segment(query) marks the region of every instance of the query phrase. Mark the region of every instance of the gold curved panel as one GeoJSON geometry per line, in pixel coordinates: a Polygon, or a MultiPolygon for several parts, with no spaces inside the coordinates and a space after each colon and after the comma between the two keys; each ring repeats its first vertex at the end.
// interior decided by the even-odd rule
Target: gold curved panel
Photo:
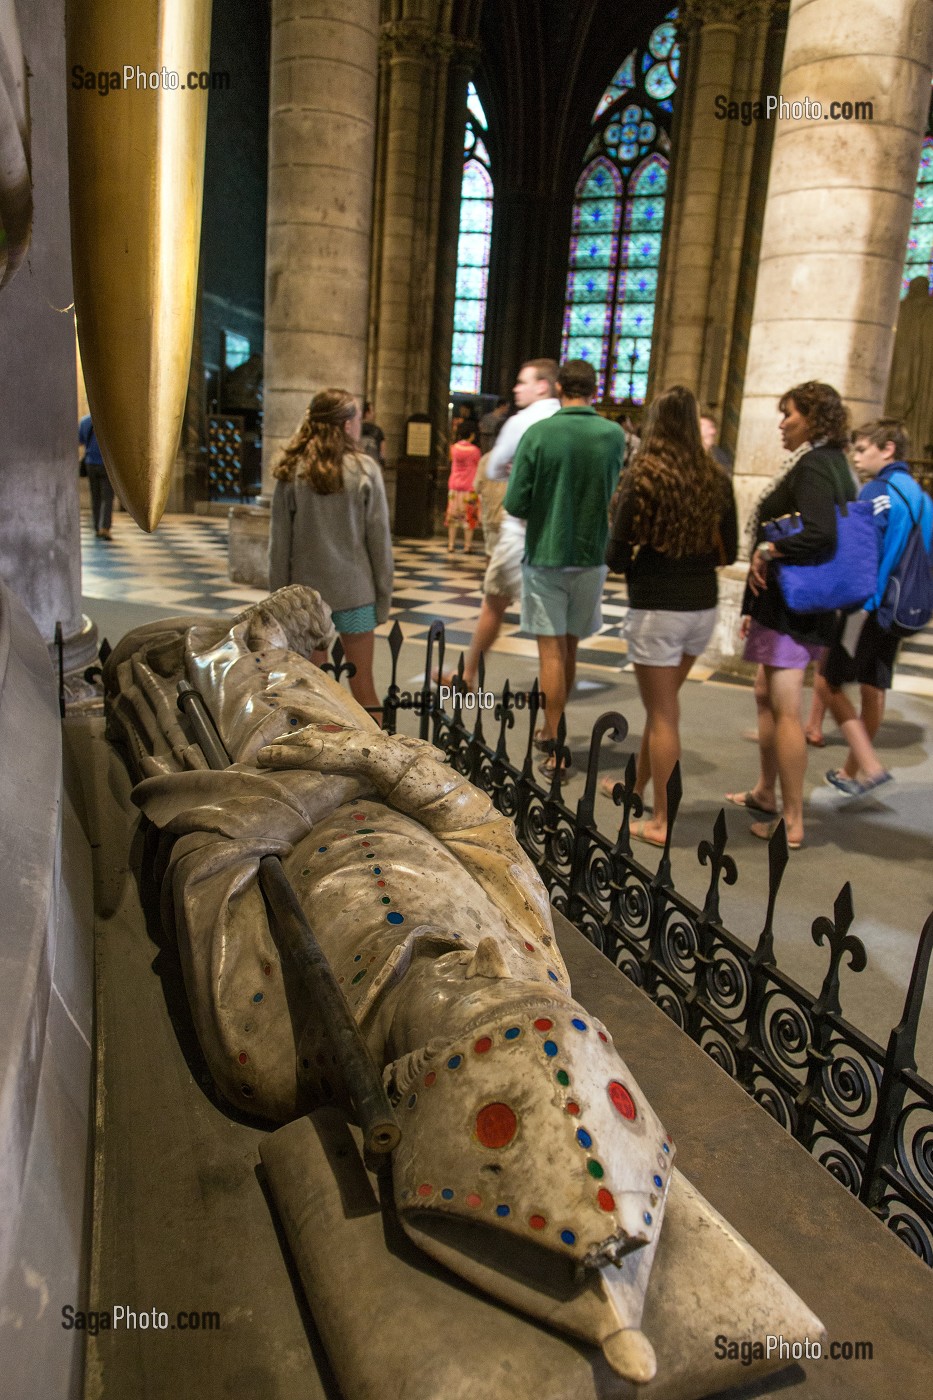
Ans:
{"type": "Polygon", "coordinates": [[[188,76],[209,70],[211,0],[67,0],[69,153],[75,310],[88,399],[96,433],[112,481],[136,522],[146,531],[154,530],[165,508],[184,414],[195,312],[208,91],[187,85],[188,76]]]}

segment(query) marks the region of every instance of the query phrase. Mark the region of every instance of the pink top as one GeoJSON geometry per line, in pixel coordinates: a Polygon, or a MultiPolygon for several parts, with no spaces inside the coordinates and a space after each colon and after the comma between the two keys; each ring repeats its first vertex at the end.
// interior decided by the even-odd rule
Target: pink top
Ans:
{"type": "Polygon", "coordinates": [[[481,455],[479,447],[466,441],[462,441],[453,444],[450,449],[451,469],[448,485],[450,490],[463,491],[472,491],[476,472],[481,455]]]}

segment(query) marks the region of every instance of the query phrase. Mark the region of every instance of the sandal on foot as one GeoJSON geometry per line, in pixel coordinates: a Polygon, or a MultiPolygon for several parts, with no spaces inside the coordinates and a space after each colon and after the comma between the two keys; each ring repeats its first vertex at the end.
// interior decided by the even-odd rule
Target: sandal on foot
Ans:
{"type": "Polygon", "coordinates": [[[547,753],[552,752],[556,741],[547,737],[543,730],[535,730],[533,737],[533,746],[538,752],[547,753]]]}
{"type": "Polygon", "coordinates": [[[629,834],[631,838],[659,848],[664,849],[666,845],[666,841],[655,838],[645,833],[645,822],[642,820],[630,824],[629,829],[629,834]]]}
{"type": "MultiPolygon", "coordinates": [[[[551,753],[547,758],[538,765],[538,771],[550,782],[553,778],[557,765],[554,757],[551,753]]],[[[568,780],[571,775],[572,762],[568,759],[559,766],[559,782],[562,784],[568,780]]]]}
{"type": "Polygon", "coordinates": [[[826,740],[822,734],[813,734],[810,730],[805,730],[805,737],[807,745],[818,748],[826,748],[826,740]]]}
{"type": "Polygon", "coordinates": [[[738,807],[753,811],[762,813],[767,816],[774,817],[778,815],[777,809],[765,807],[754,798],[751,791],[725,793],[725,800],[738,807]]]}
{"type": "Polygon", "coordinates": [[[855,797],[864,796],[879,787],[893,780],[893,774],[887,771],[883,772],[875,778],[860,782],[849,777],[841,769],[835,770],[830,769],[825,776],[825,780],[829,785],[848,796],[855,797]]]}
{"type": "MultiPolygon", "coordinates": [[[[774,833],[777,826],[777,822],[766,823],[764,822],[756,822],[750,828],[751,834],[758,839],[768,841],[774,833]]],[[[787,844],[789,850],[795,851],[801,849],[804,844],[803,839],[795,842],[788,839],[787,844]]]]}

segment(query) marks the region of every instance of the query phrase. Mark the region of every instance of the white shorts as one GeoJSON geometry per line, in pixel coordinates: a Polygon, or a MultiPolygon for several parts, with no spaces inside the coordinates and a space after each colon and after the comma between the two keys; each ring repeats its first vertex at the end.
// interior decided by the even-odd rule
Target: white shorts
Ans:
{"type": "Polygon", "coordinates": [[[698,611],[677,611],[630,609],[625,619],[624,634],[628,642],[628,660],[641,665],[660,667],[677,667],[685,655],[698,656],[705,650],[712,636],[717,616],[717,608],[698,611]]]}
{"type": "Polygon", "coordinates": [[[522,589],[522,560],[524,555],[526,527],[525,522],[509,515],[503,514],[497,539],[483,581],[483,594],[505,597],[514,603],[520,598],[522,589]]]}

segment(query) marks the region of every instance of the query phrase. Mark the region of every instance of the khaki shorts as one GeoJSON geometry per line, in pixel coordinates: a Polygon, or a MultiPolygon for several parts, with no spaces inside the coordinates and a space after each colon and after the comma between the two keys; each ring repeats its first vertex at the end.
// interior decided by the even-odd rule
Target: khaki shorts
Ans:
{"type": "Polygon", "coordinates": [[[514,602],[521,598],[522,584],[522,563],[525,547],[525,522],[504,514],[497,540],[483,580],[483,594],[505,597],[514,602]]]}

